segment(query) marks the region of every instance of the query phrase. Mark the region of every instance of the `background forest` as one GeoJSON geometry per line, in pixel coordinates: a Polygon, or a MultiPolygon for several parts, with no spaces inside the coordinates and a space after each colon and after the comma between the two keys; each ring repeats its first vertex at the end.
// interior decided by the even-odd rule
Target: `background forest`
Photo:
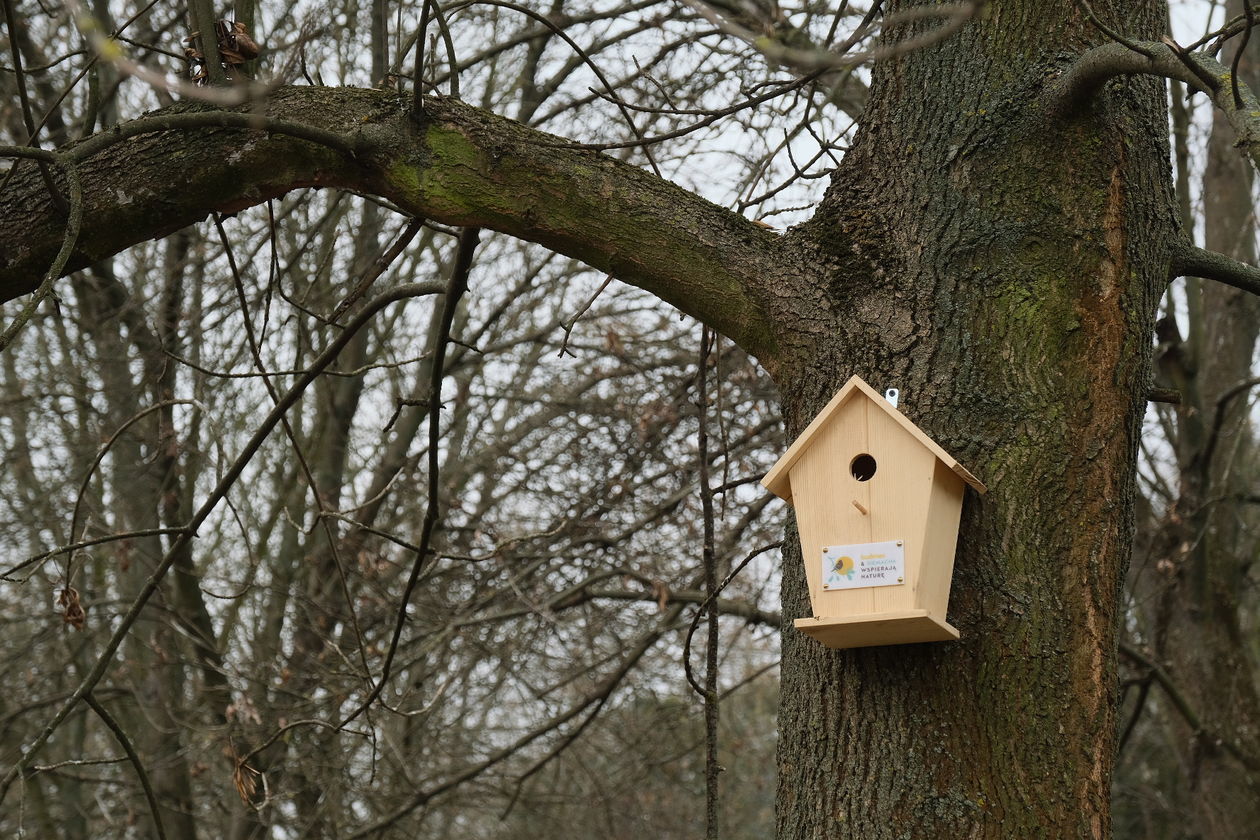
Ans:
{"type": "MultiPolygon", "coordinates": [[[[0,764],[8,769],[93,665],[99,640],[118,624],[183,525],[243,453],[256,453],[131,627],[117,664],[10,791],[0,815],[3,837],[128,838],[165,837],[698,837],[713,806],[729,839],[773,835],[780,559],[785,509],[756,483],[785,446],[770,380],[742,351],[646,293],[529,243],[412,218],[383,200],[332,190],[306,190],[205,221],[70,275],[0,357],[0,764]],[[376,293],[414,283],[426,288],[354,334],[332,364],[313,368],[376,293]],[[319,375],[274,435],[253,440],[260,421],[307,371],[319,375]],[[720,800],[705,790],[720,764],[720,800]]],[[[540,129],[589,143],[780,230],[805,219],[849,141],[865,101],[865,70],[880,29],[880,2],[605,0],[303,3],[5,0],[0,76],[0,144],[60,147],[183,97],[258,95],[271,84],[383,87],[453,96],[540,129]],[[191,73],[225,71],[187,59],[189,33],[221,17],[237,21],[229,87],[191,85],[191,73]]],[[[1240,291],[1186,280],[1170,288],[1158,332],[1156,390],[1143,441],[1139,534],[1125,591],[1123,731],[1113,800],[1117,838],[1244,838],[1260,821],[1260,729],[1254,402],[1258,301],[1240,291]]],[[[1169,85],[1179,211],[1204,247],[1256,262],[1251,171],[1205,101],[1169,85]]],[[[1171,2],[1172,32],[1191,43],[1243,12],[1240,4],[1171,2]]],[[[1252,43],[1236,70],[1258,82],[1252,43]]],[[[0,309],[7,326],[21,309],[20,299],[0,309]]],[[[1221,42],[1227,63],[1246,38],[1221,42]]]]}

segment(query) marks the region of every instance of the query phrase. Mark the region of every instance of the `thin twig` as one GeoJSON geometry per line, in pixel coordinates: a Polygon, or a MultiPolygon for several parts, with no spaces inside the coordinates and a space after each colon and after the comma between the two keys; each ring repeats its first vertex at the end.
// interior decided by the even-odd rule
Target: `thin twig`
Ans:
{"type": "Polygon", "coordinates": [[[395,261],[412,241],[423,226],[423,219],[411,218],[397,238],[363,275],[354,288],[338,305],[327,319],[328,322],[333,323],[357,302],[395,261]]]}
{"type": "Polygon", "coordinates": [[[543,735],[566,724],[593,704],[606,700],[640,660],[674,625],[682,611],[682,607],[674,607],[652,629],[643,635],[630,653],[624,658],[615,671],[602,681],[592,692],[576,702],[569,709],[492,753],[484,759],[435,786],[415,792],[408,801],[376,822],[348,836],[345,840],[363,840],[380,837],[386,829],[416,809],[421,807],[437,796],[478,776],[524,748],[543,735]]]}
{"type": "Polygon", "coordinates": [[[456,309],[466,290],[475,252],[480,239],[481,228],[469,227],[462,230],[450,281],[445,294],[439,327],[434,337],[430,385],[428,467],[428,498],[415,558],[399,604],[390,643],[383,662],[381,675],[366,699],[339,724],[339,728],[347,725],[362,713],[379,697],[389,680],[412,596],[431,550],[432,538],[440,516],[440,465],[439,461],[441,390],[446,352],[456,309]]]}
{"type": "MultiPolygon", "coordinates": [[[[151,414],[175,405],[192,405],[204,409],[204,406],[195,400],[187,399],[174,399],[160,402],[143,409],[122,423],[100,447],[80,482],[72,514],[70,537],[73,541],[79,534],[79,524],[83,501],[86,496],[88,487],[95,472],[119,438],[133,425],[151,414]]],[[[73,564],[68,560],[64,573],[65,586],[71,586],[73,581],[73,564]]]]}
{"type": "Polygon", "coordinates": [[[615,88],[605,74],[581,46],[550,18],[531,9],[505,0],[466,0],[453,6],[452,11],[472,5],[490,5],[509,9],[528,16],[544,24],[566,43],[591,70],[604,87],[610,99],[616,106],[628,124],[638,142],[630,145],[641,148],[649,165],[658,177],[664,177],[649,149],[647,141],[626,106],[617,95],[615,88]]]}
{"type": "Polygon", "coordinates": [[[1242,34],[1242,39],[1237,48],[1231,67],[1231,84],[1235,107],[1242,109],[1245,105],[1240,90],[1239,75],[1240,65],[1251,36],[1252,30],[1256,23],[1254,12],[1249,2],[1244,2],[1244,13],[1246,20],[1246,26],[1242,34]]]}
{"type": "Polygon", "coordinates": [[[1160,664],[1132,645],[1121,643],[1119,649],[1126,656],[1148,669],[1149,673],[1159,685],[1195,736],[1222,748],[1251,771],[1260,771],[1260,758],[1249,754],[1219,733],[1214,732],[1207,727],[1176,684],[1160,664]]]}
{"type": "Polygon", "coordinates": [[[708,364],[714,350],[715,336],[707,325],[702,328],[697,381],[698,429],[698,481],[703,515],[703,538],[702,557],[706,593],[710,600],[707,610],[708,616],[705,683],[702,695],[704,702],[705,742],[706,840],[719,840],[718,808],[719,804],[718,728],[720,709],[717,688],[718,674],[719,618],[713,599],[717,588],[715,537],[715,516],[713,494],[709,484],[708,443],[708,364]]]}
{"type": "MultiPolygon", "coordinates": [[[[298,462],[319,513],[318,521],[323,531],[337,570],[342,594],[345,599],[363,668],[363,679],[370,679],[370,669],[366,656],[366,647],[354,602],[346,575],[343,561],[338,548],[338,542],[329,519],[323,515],[328,512],[313,471],[289,420],[286,416],[281,418],[282,427],[298,462]]],[[[268,375],[250,314],[243,281],[229,240],[223,227],[220,214],[213,212],[212,217],[233,277],[233,282],[245,329],[248,346],[253,360],[268,394],[274,404],[278,403],[280,396],[268,375]]]]}
{"type": "Polygon", "coordinates": [[[614,275],[608,274],[598,289],[592,294],[567,323],[561,325],[564,335],[557,357],[566,354],[571,333],[577,322],[590,308],[596,300],[610,284],[614,275]]]}
{"type": "MultiPolygon", "coordinates": [[[[75,247],[83,219],[83,203],[82,188],[77,168],[66,157],[54,155],[53,159],[60,163],[65,172],[69,188],[69,216],[61,247],[39,286],[18,316],[8,325],[0,336],[0,353],[9,346],[22,328],[34,315],[38,307],[52,292],[55,281],[59,278],[75,247]]],[[[42,157],[35,155],[24,155],[11,147],[6,150],[0,148],[0,156],[31,157],[42,157]]]]}
{"type": "MultiPolygon", "coordinates": [[[[16,26],[16,17],[11,0],[2,0],[11,49],[14,63],[13,70],[23,119],[27,134],[27,144],[33,147],[38,147],[37,130],[28,94],[16,26]]],[[[61,212],[67,212],[69,207],[57,187],[46,161],[38,161],[41,175],[54,203],[61,212]]]]}
{"type": "Polygon", "coordinates": [[[154,823],[154,827],[158,840],[165,840],[166,833],[161,819],[159,805],[146,771],[139,757],[122,727],[90,692],[84,694],[84,701],[97,715],[102,722],[112,733],[132,765],[142,788],[154,823]]]}
{"type": "Polygon", "coordinates": [[[1105,24],[1097,15],[1087,0],[1076,0],[1084,12],[1087,19],[1100,31],[1109,38],[1123,45],[1129,49],[1150,59],[1154,55],[1149,49],[1133,41],[1114,29],[1105,24]]]}
{"type": "Polygon", "coordinates": [[[422,295],[438,294],[443,290],[441,284],[408,284],[383,293],[366,306],[347,327],[317,358],[310,371],[295,383],[261,423],[237,457],[149,577],[118,624],[93,666],[73,693],[14,763],[0,782],[0,803],[12,785],[88,692],[92,691],[108,671],[118,650],[177,558],[233,486],[284,415],[298,400],[323,369],[332,363],[351,340],[382,309],[390,304],[422,295]]]}
{"type": "Polygon", "coordinates": [[[423,109],[423,76],[425,61],[425,48],[428,23],[433,0],[423,0],[419,28],[416,43],[415,63],[413,70],[412,113],[419,115],[423,109]]]}
{"type": "Polygon", "coordinates": [[[27,579],[14,579],[9,576],[30,566],[61,554],[71,553],[85,548],[116,541],[134,539],[153,536],[175,535],[183,532],[184,528],[154,528],[117,533],[65,545],[33,556],[0,572],[0,580],[12,582],[23,582],[27,579]]]}

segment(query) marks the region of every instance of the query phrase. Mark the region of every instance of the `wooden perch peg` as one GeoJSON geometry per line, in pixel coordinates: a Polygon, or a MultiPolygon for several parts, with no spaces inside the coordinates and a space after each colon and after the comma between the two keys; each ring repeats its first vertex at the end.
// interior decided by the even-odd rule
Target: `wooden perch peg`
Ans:
{"type": "Polygon", "coordinates": [[[857,510],[864,516],[869,515],[869,510],[864,506],[856,500],[852,500],[852,503],[857,510]]]}

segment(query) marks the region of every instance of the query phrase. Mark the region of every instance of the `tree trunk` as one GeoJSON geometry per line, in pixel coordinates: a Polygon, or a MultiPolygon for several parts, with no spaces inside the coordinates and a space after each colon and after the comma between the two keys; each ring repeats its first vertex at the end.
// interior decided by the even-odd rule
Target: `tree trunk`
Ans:
{"type": "MultiPolygon", "coordinates": [[[[1142,605],[1151,605],[1142,625],[1143,639],[1199,721],[1192,725],[1172,702],[1160,702],[1172,760],[1180,767],[1181,807],[1194,816],[1188,821],[1180,810],[1173,817],[1196,836],[1218,840],[1253,838],[1260,816],[1260,713],[1256,679],[1260,666],[1246,641],[1243,596],[1256,546],[1247,497],[1253,492],[1255,455],[1249,413],[1251,365],[1260,323],[1260,300],[1239,290],[1204,282],[1190,282],[1187,291],[1188,340],[1171,342],[1161,355],[1161,371],[1183,392],[1177,418],[1178,498],[1166,513],[1150,564],[1135,575],[1142,605]],[[1250,757],[1250,768],[1237,754],[1250,757]]],[[[1252,202],[1252,169],[1237,153],[1235,132],[1224,119],[1214,119],[1203,183],[1205,246],[1254,265],[1256,224],[1252,202]]],[[[1238,73],[1248,83],[1256,82],[1253,44],[1238,73]]],[[[1241,14],[1241,1],[1228,6],[1229,14],[1241,14]]],[[[1234,47],[1222,59],[1232,64],[1234,47]]]]}
{"type": "MultiPolygon", "coordinates": [[[[814,247],[821,278],[794,345],[797,359],[778,373],[790,434],[798,434],[849,374],[858,373],[877,388],[900,387],[902,410],[989,485],[988,495],[966,499],[949,619],[963,634],[959,642],[833,652],[791,629],[787,619],[810,614],[798,545],[791,533],[784,571],[784,617],[778,830],[783,838],[1010,837],[1105,837],[1110,835],[1108,808],[1115,743],[1117,601],[1133,529],[1134,459],[1148,384],[1152,317],[1169,270],[1166,243],[1175,231],[1165,141],[1138,127],[1164,124],[1162,87],[1149,79],[1112,83],[1096,101],[1069,115],[1037,107],[1062,66],[1059,54],[1100,40],[1072,1],[990,3],[990,15],[951,39],[877,64],[864,128],[846,155],[817,217],[791,235],[814,247]]],[[[1093,5],[1132,35],[1151,37],[1161,23],[1160,3],[1093,5]]],[[[915,26],[886,32],[885,44],[922,33],[915,26]]]]}

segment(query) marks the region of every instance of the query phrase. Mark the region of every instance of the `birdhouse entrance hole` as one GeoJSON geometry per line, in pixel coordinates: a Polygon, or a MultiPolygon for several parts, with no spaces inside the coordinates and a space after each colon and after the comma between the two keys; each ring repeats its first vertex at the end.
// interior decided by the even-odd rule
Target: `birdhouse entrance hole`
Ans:
{"type": "Polygon", "coordinates": [[[875,474],[877,467],[876,460],[869,454],[860,454],[851,461],[850,468],[851,475],[857,480],[863,482],[870,480],[875,474]]]}

